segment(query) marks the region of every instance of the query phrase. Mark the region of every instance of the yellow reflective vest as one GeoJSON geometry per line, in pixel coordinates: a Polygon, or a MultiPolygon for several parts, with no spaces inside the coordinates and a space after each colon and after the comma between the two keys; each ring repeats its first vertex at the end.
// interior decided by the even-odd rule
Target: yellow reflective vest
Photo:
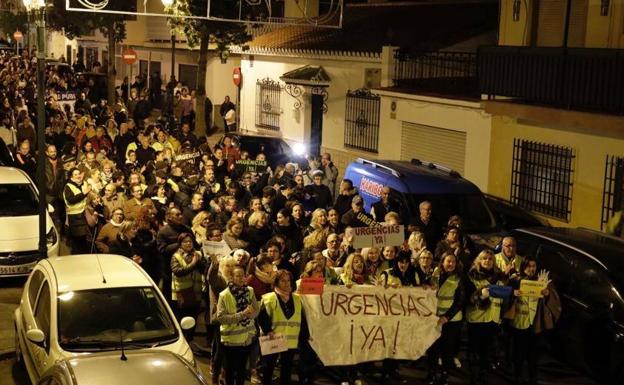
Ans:
{"type": "MultiPolygon", "coordinates": [[[[502,251],[495,255],[495,263],[499,270],[505,272],[506,268],[511,262],[507,256],[506,257],[502,251]]],[[[519,255],[516,255],[513,261],[513,265],[516,272],[520,272],[522,262],[525,258],[519,255]]]]}
{"type": "MultiPolygon", "coordinates": [[[[66,207],[66,214],[71,215],[75,215],[83,213],[86,207],[86,196],[80,201],[74,204],[68,203],[67,199],[63,193],[63,197],[66,207]]],[[[69,182],[67,185],[73,193],[75,195],[82,194],[82,190],[73,183],[69,182]]]]}
{"type": "MultiPolygon", "coordinates": [[[[176,293],[184,289],[193,288],[195,293],[200,297],[202,289],[202,275],[196,268],[188,274],[181,276],[177,276],[174,274],[172,274],[172,299],[177,300],[176,293]]],[[[188,264],[185,259],[183,255],[176,251],[173,256],[177,261],[182,268],[186,268],[188,264]]]]}
{"type": "MultiPolygon", "coordinates": [[[[254,320],[250,320],[246,327],[239,322],[230,324],[221,324],[220,327],[221,342],[227,346],[248,346],[251,342],[252,338],[256,336],[256,330],[254,320]]],[[[226,310],[228,314],[236,314],[237,312],[236,299],[228,287],[219,294],[219,300],[223,301],[226,310]]],[[[252,288],[248,286],[248,300],[249,304],[253,303],[254,298],[254,293],[252,288]]]]}
{"type": "MultiPolygon", "coordinates": [[[[460,276],[457,274],[451,274],[438,289],[437,294],[438,303],[437,306],[437,315],[440,316],[444,315],[450,308],[453,304],[455,297],[455,293],[459,285],[460,281],[460,276]]],[[[462,311],[460,309],[453,317],[450,321],[453,322],[461,321],[463,317],[462,311]]]]}
{"type": "Polygon", "coordinates": [[[514,318],[510,320],[510,325],[514,328],[523,330],[529,328],[534,322],[537,309],[540,298],[523,296],[518,296],[515,300],[515,311],[514,318]]]}
{"type": "MultiPolygon", "coordinates": [[[[501,309],[502,299],[489,296],[489,305],[485,308],[480,308],[473,304],[469,304],[466,309],[467,321],[470,323],[483,323],[494,322],[500,324],[501,320],[501,309]]],[[[475,280],[471,278],[471,281],[479,292],[484,288],[489,286],[490,282],[487,280],[475,280]]],[[[503,286],[503,282],[497,281],[497,285],[503,286]]]]}
{"type": "Polygon", "coordinates": [[[294,312],[290,319],[287,319],[284,314],[280,305],[276,292],[272,292],[263,295],[262,300],[263,305],[267,313],[271,319],[271,323],[274,333],[283,335],[286,338],[289,349],[296,349],[298,346],[298,342],[301,325],[302,306],[300,296],[294,293],[292,295],[295,307],[294,312]]]}

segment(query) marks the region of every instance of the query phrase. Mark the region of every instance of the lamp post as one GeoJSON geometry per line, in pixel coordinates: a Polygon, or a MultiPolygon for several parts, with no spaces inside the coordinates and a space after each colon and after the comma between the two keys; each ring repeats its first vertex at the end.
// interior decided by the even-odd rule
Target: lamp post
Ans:
{"type": "Polygon", "coordinates": [[[46,235],[47,219],[46,182],[45,167],[46,163],[45,148],[45,106],[44,102],[45,82],[45,0],[22,0],[24,5],[28,11],[32,13],[35,19],[37,40],[37,136],[37,185],[39,196],[39,239],[38,248],[39,258],[47,258],[47,242],[46,235]]]}
{"type": "MultiPolygon", "coordinates": [[[[171,35],[171,73],[168,86],[167,84],[167,94],[168,104],[167,106],[169,110],[168,112],[173,115],[174,104],[173,97],[174,99],[175,77],[175,56],[176,36],[175,31],[172,30],[171,35]]],[[[165,8],[169,8],[173,5],[175,0],[160,0],[165,8]]]]}

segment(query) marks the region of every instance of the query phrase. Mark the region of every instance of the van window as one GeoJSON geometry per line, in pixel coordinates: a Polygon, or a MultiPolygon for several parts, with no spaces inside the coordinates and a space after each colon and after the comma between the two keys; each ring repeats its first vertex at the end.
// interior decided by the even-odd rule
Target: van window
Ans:
{"type": "Polygon", "coordinates": [[[495,232],[498,230],[496,222],[492,214],[486,204],[484,198],[481,194],[411,194],[409,199],[410,208],[413,220],[419,216],[419,206],[421,202],[428,201],[432,203],[432,215],[440,224],[445,225],[450,217],[454,215],[460,215],[464,222],[464,231],[468,233],[480,233],[495,232]]]}

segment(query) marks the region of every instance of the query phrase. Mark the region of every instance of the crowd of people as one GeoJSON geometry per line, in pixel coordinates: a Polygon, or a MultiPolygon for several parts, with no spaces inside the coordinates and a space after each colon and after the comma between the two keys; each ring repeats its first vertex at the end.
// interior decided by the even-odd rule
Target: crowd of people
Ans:
{"type": "MultiPolygon", "coordinates": [[[[242,385],[250,373],[265,385],[273,383],[273,372],[279,360],[281,384],[290,384],[295,355],[300,383],[313,383],[319,363],[310,345],[305,316],[297,289],[303,278],[323,278],[327,285],[376,285],[388,288],[418,286],[437,291],[440,337],[427,352],[428,384],[447,384],[449,372],[461,366],[459,351],[463,324],[467,322],[471,383],[485,384],[490,367],[500,358],[496,352],[506,351],[505,359],[514,366],[514,378],[521,382],[526,361],[530,383],[537,383],[537,362],[541,332],[553,326],[540,321],[545,302],[558,300],[551,284],[542,293],[543,299],[525,297],[518,291],[522,280],[548,280],[531,257],[518,255],[514,238],[503,238],[501,253],[478,249],[462,230],[462,218],[456,215],[439,223],[430,202],[421,202],[419,216],[408,223],[401,223],[405,217],[386,187],[368,214],[363,200],[349,179],[338,180],[339,172],[328,153],[311,160],[306,170],[291,162],[260,173],[237,169],[236,161],[250,156],[227,136],[221,145],[211,146],[206,138],[194,135],[188,105],[165,123],[152,118],[148,100],[132,87],[127,101],[120,95],[116,106],[90,101],[90,89],[82,89],[73,108],[60,105],[51,95],[46,106],[46,137],[37,139],[33,125],[35,72],[32,60],[26,55],[18,59],[0,56],[0,85],[2,96],[0,136],[15,148],[16,164],[32,175],[36,167],[36,140],[46,140],[47,201],[54,206],[55,223],[75,253],[115,253],[133,259],[159,285],[178,317],[206,315],[214,385],[222,378],[227,385],[242,385]],[[406,240],[402,246],[354,248],[351,228],[382,224],[405,224],[406,240]],[[286,335],[289,350],[278,355],[259,356],[258,335],[286,335]],[[203,253],[204,242],[225,242],[232,252],[226,255],[203,253]]],[[[361,383],[361,372],[374,370],[375,364],[338,368],[342,383],[361,383]]],[[[399,377],[400,361],[383,360],[380,374],[385,378],[399,377]]],[[[54,89],[54,69],[48,69],[48,90],[54,89]]],[[[268,154],[259,154],[255,160],[264,160],[268,154]]],[[[188,97],[188,89],[182,89],[183,99],[188,97]]],[[[191,330],[187,339],[197,338],[191,330]]]]}

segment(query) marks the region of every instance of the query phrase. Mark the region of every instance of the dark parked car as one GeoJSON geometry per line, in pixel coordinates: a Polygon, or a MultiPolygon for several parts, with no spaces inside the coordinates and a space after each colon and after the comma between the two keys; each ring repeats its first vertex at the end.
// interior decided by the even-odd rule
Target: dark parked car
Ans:
{"type": "Polygon", "coordinates": [[[518,206],[507,200],[493,196],[488,194],[484,194],[485,199],[487,204],[495,216],[498,224],[502,230],[508,231],[519,228],[550,226],[546,220],[538,217],[529,211],[518,206]]]}
{"type": "Polygon", "coordinates": [[[624,240],[591,230],[583,229],[543,227],[515,230],[510,233],[517,239],[518,251],[521,255],[531,255],[537,257],[538,269],[547,268],[560,296],[562,304],[562,315],[552,334],[551,345],[556,354],[571,364],[589,373],[599,381],[610,384],[621,384],[624,377],[624,300],[622,296],[624,289],[624,240]]]}
{"type": "Polygon", "coordinates": [[[13,156],[10,150],[2,138],[0,138],[0,166],[11,166],[15,163],[14,162],[13,156]]]}
{"type": "Polygon", "coordinates": [[[221,145],[226,136],[231,138],[234,145],[239,147],[241,151],[247,151],[253,160],[260,153],[265,153],[268,165],[274,170],[277,165],[284,165],[290,162],[298,164],[301,169],[308,169],[308,161],[303,157],[295,153],[287,142],[282,138],[273,136],[254,134],[227,133],[219,140],[218,144],[221,145]]]}

